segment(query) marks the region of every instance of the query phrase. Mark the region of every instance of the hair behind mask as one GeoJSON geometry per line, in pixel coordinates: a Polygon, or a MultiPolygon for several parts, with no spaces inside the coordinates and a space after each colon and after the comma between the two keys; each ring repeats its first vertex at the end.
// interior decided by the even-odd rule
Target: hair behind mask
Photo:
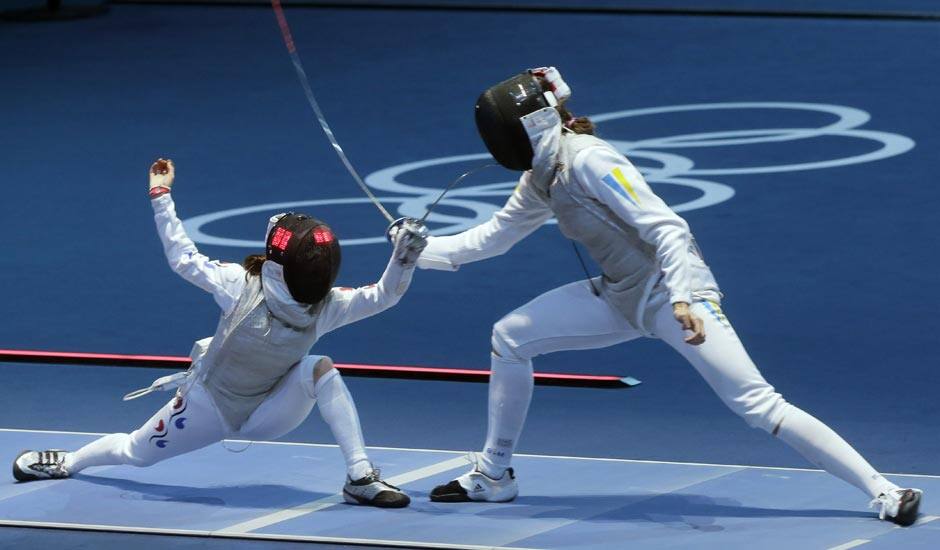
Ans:
{"type": "Polygon", "coordinates": [[[266,255],[262,254],[253,254],[245,257],[242,264],[243,267],[246,271],[246,281],[249,276],[260,276],[263,264],[266,260],[266,255]]]}

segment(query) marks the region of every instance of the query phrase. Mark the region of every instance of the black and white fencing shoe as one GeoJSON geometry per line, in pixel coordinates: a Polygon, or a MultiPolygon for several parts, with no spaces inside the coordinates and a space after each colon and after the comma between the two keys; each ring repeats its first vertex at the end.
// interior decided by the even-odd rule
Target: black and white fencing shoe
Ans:
{"type": "Polygon", "coordinates": [[[343,489],[343,494],[345,501],[351,504],[367,505],[385,508],[400,508],[407,507],[410,503],[410,497],[398,488],[380,479],[380,469],[374,469],[366,476],[357,480],[352,480],[347,477],[347,481],[343,489]]]}
{"type": "Polygon", "coordinates": [[[901,526],[910,526],[917,520],[919,507],[922,499],[922,490],[916,489],[897,488],[880,495],[869,503],[871,508],[880,507],[879,514],[879,519],[891,521],[901,526]]]}
{"type": "Polygon", "coordinates": [[[476,453],[472,453],[467,457],[473,466],[471,470],[446,484],[435,487],[430,494],[430,500],[436,502],[510,502],[518,496],[518,487],[512,468],[507,468],[500,478],[492,478],[485,474],[480,467],[476,453]]]}
{"type": "Polygon", "coordinates": [[[27,450],[19,454],[13,464],[13,475],[16,480],[22,482],[46,479],[57,479],[69,477],[69,473],[63,465],[67,452],[62,450],[31,451],[27,450]]]}

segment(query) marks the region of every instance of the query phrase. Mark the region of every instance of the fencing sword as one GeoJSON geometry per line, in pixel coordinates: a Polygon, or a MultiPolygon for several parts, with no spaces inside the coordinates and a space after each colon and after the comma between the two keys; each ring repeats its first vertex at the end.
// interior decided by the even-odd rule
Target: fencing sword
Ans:
{"type": "Polygon", "coordinates": [[[357,184],[389,223],[386,233],[390,240],[393,228],[397,229],[406,223],[416,230],[420,231],[424,228],[427,218],[448,192],[458,185],[462,180],[479,171],[495,165],[491,163],[479,166],[464,173],[451,182],[428,207],[424,215],[419,219],[408,217],[394,218],[377,197],[373,193],[348,158],[332,130],[316,98],[293,39],[289,25],[280,0],[270,0],[286,47],[308,103],[312,109],[319,124],[344,166],[357,184]]]}
{"type": "Polygon", "coordinates": [[[307,100],[314,113],[319,124],[340,159],[354,180],[389,223],[396,220],[367,186],[348,158],[329,125],[313,91],[297,50],[280,0],[271,0],[271,1],[284,42],[307,100]]]}

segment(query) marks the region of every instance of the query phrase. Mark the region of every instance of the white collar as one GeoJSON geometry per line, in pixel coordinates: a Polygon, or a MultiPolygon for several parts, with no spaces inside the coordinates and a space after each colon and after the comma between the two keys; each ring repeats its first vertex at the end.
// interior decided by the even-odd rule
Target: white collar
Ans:
{"type": "Polygon", "coordinates": [[[306,327],[314,322],[315,316],[311,314],[312,306],[298,302],[292,297],[284,279],[283,266],[269,259],[262,264],[262,287],[267,307],[275,317],[292,326],[299,327],[306,327]]]}
{"type": "Polygon", "coordinates": [[[531,143],[533,151],[532,172],[530,181],[539,189],[546,193],[554,178],[557,168],[557,158],[561,143],[562,130],[563,126],[560,115],[555,107],[546,107],[520,118],[531,143]]]}

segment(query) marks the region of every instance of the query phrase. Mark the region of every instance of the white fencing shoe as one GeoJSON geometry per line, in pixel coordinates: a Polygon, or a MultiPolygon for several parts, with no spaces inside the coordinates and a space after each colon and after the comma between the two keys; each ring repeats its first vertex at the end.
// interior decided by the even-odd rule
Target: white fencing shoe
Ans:
{"type": "Polygon", "coordinates": [[[19,454],[13,464],[13,475],[15,479],[21,482],[45,479],[69,478],[69,473],[63,465],[66,452],[61,450],[31,451],[26,450],[19,454]]]}
{"type": "Polygon", "coordinates": [[[902,526],[910,526],[916,521],[923,492],[919,489],[909,489],[899,488],[883,493],[871,501],[870,507],[880,506],[879,519],[888,520],[902,526]]]}
{"type": "Polygon", "coordinates": [[[344,500],[351,504],[367,505],[385,508],[400,508],[407,507],[410,503],[410,497],[398,488],[393,486],[382,480],[378,469],[374,469],[366,476],[357,480],[351,480],[348,476],[343,491],[344,500]]]}
{"type": "Polygon", "coordinates": [[[475,453],[471,453],[468,458],[473,465],[472,469],[449,483],[435,487],[430,494],[430,500],[436,502],[510,502],[518,496],[518,487],[512,468],[507,468],[501,477],[497,479],[492,478],[483,473],[479,466],[478,459],[475,453]]]}

